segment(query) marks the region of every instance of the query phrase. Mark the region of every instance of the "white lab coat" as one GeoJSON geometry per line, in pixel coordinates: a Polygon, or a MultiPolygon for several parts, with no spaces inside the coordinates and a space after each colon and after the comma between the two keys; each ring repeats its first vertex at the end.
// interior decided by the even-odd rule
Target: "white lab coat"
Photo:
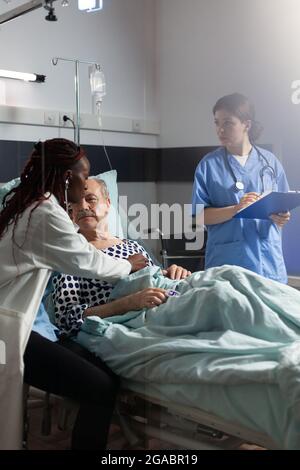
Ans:
{"type": "Polygon", "coordinates": [[[27,209],[17,223],[15,231],[15,239],[18,246],[12,243],[12,224],[0,241],[0,341],[4,341],[6,352],[6,363],[2,365],[3,359],[3,353],[0,359],[0,449],[20,449],[22,441],[22,400],[23,378],[23,356],[30,332],[46,286],[52,270],[58,271],[89,278],[99,278],[112,282],[129,274],[131,269],[130,263],[125,260],[116,260],[100,252],[87,242],[85,238],[76,232],[73,224],[53,195],[33,211],[29,222],[29,214],[33,206],[27,209]]]}

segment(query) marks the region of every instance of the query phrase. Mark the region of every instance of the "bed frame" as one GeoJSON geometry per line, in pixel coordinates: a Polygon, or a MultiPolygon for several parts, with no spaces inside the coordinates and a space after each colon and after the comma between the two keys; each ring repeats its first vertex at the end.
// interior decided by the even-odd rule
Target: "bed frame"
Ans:
{"type": "Polygon", "coordinates": [[[118,400],[116,414],[122,433],[127,439],[130,448],[134,447],[149,448],[151,439],[156,439],[170,445],[169,449],[217,450],[228,449],[238,449],[243,443],[254,444],[262,448],[273,449],[279,448],[267,435],[252,430],[235,423],[227,421],[203,410],[165,402],[128,390],[122,390],[118,400]]]}

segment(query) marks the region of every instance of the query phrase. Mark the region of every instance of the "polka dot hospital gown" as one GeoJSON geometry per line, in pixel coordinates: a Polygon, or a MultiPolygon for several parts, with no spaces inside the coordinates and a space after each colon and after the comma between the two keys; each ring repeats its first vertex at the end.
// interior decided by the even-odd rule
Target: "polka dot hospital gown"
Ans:
{"type": "MultiPolygon", "coordinates": [[[[69,335],[76,335],[83,322],[83,313],[87,308],[105,304],[108,300],[111,292],[113,289],[113,285],[105,281],[97,279],[89,279],[63,274],[54,276],[53,281],[54,291],[52,295],[54,304],[55,314],[55,323],[62,333],[69,335]]],[[[102,250],[102,252],[115,258],[121,258],[125,259],[134,254],[141,253],[148,259],[148,265],[154,265],[148,254],[138,242],[129,240],[123,240],[123,243],[112,246],[102,250]]]]}

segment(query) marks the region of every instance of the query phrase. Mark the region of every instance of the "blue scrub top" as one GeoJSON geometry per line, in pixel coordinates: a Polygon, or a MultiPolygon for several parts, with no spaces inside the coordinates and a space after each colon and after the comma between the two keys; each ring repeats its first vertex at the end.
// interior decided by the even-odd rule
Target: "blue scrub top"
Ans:
{"type": "MultiPolygon", "coordinates": [[[[271,221],[252,219],[232,219],[226,222],[207,226],[208,234],[206,249],[206,258],[205,267],[209,268],[226,264],[240,266],[277,281],[287,283],[287,275],[282,250],[281,230],[271,221]]],[[[202,204],[206,207],[224,207],[238,204],[244,193],[255,192],[261,193],[263,189],[260,173],[266,163],[255,149],[253,148],[244,167],[230,154],[226,155],[224,147],[220,148],[206,155],[200,162],[196,168],[192,198],[193,214],[197,213],[196,204],[202,204]],[[234,187],[237,180],[244,183],[244,190],[235,192],[234,187]]],[[[275,169],[275,179],[270,169],[266,169],[263,174],[264,189],[285,192],[289,190],[288,183],[282,165],[270,151],[260,148],[258,149],[268,161],[270,166],[275,169]]]]}

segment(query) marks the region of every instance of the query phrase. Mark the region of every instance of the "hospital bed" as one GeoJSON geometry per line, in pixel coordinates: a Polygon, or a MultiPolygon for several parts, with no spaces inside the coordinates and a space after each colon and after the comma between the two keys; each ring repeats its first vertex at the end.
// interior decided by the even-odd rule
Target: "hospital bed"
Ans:
{"type": "MultiPolygon", "coordinates": [[[[286,420],[286,411],[282,403],[282,397],[277,386],[264,384],[249,384],[241,386],[221,386],[200,384],[189,386],[190,394],[194,399],[189,404],[189,396],[182,393],[179,386],[160,384],[149,384],[125,381],[121,390],[117,404],[115,418],[121,429],[121,433],[116,433],[116,440],[121,435],[127,437],[123,445],[128,445],[132,448],[151,448],[151,439],[162,441],[167,448],[180,449],[235,449],[240,447],[242,443],[252,443],[264,448],[275,449],[284,447],[284,428],[286,420]],[[195,407],[195,393],[197,398],[196,402],[200,405],[195,407]]],[[[50,432],[51,413],[50,398],[47,393],[45,397],[43,417],[43,431],[45,435],[50,432]]],[[[70,424],[68,418],[73,406],[68,400],[61,400],[62,418],[59,426],[63,429],[70,424]]]]}
{"type": "Polygon", "coordinates": [[[169,444],[167,448],[180,449],[236,449],[243,443],[254,444],[260,447],[270,449],[283,449],[284,445],[287,417],[283,399],[278,386],[269,384],[248,384],[236,386],[224,386],[212,384],[204,384],[190,385],[188,394],[182,392],[181,387],[175,383],[172,390],[167,384],[144,384],[136,382],[124,382],[119,398],[117,409],[123,431],[129,443],[134,446],[139,444],[146,448],[150,439],[154,438],[169,444]],[[191,404],[197,394],[199,406],[195,407],[191,404]]]}
{"type": "MultiPolygon", "coordinates": [[[[120,425],[123,433],[131,447],[140,446],[146,448],[152,438],[158,439],[168,444],[168,448],[181,449],[210,449],[237,448],[244,442],[256,444],[265,448],[271,449],[282,448],[281,444],[271,438],[274,422],[277,431],[284,427],[285,413],[280,401],[280,395],[276,387],[264,385],[238,390],[232,386],[232,394],[230,388],[199,385],[197,392],[199,396],[199,407],[190,406],[186,397],[181,397],[179,391],[170,397],[164,388],[163,384],[133,384],[125,383],[120,393],[116,410],[116,418],[120,425]],[[221,402],[226,407],[226,414],[220,406],[221,402]]],[[[41,394],[25,387],[25,417],[30,406],[41,406],[43,410],[43,426],[42,433],[46,435],[51,431],[51,398],[49,394],[41,394]]],[[[163,244],[161,253],[164,266],[169,265],[172,261],[181,264],[185,253],[178,252],[178,247],[163,244]]],[[[62,415],[60,426],[66,428],[68,417],[73,406],[68,400],[61,399],[62,415]]],[[[28,423],[27,417],[24,421],[24,441],[26,444],[26,434],[28,423]]],[[[189,255],[197,257],[200,253],[189,253],[189,255]]]]}
{"type": "MultiPolygon", "coordinates": [[[[120,392],[117,402],[113,422],[117,429],[109,439],[108,448],[117,449],[151,449],[151,440],[160,441],[160,449],[225,450],[232,450],[240,448],[244,444],[253,444],[260,447],[270,449],[279,449],[278,445],[266,434],[246,427],[235,422],[226,420],[212,413],[205,411],[200,408],[194,408],[162,400],[158,398],[123,388],[120,392]]],[[[33,388],[29,391],[26,387],[26,400],[24,426],[24,449],[28,448],[27,442],[30,425],[30,410],[38,407],[42,409],[41,430],[41,435],[46,436],[51,435],[53,399],[59,403],[60,413],[58,425],[60,430],[71,430],[78,407],[75,403],[61,397],[55,397],[33,388]]]]}
{"type": "Polygon", "coordinates": [[[227,421],[214,414],[203,410],[164,401],[157,398],[134,392],[130,390],[123,389],[119,396],[117,407],[117,416],[124,436],[132,447],[140,446],[145,449],[151,448],[151,439],[156,439],[168,445],[167,449],[217,450],[237,449],[246,443],[269,449],[277,449],[278,445],[264,433],[253,430],[233,422],[227,421]]]}
{"type": "MultiPolygon", "coordinates": [[[[251,444],[268,449],[281,449],[284,445],[271,437],[274,432],[277,437],[281,433],[283,442],[286,416],[282,398],[276,385],[252,384],[240,386],[222,386],[199,384],[195,387],[190,387],[192,395],[195,391],[199,397],[199,407],[191,406],[186,396],[182,396],[178,384],[177,400],[169,398],[175,394],[166,388],[165,384],[145,384],[125,381],[118,396],[114,417],[115,431],[109,440],[108,447],[114,449],[151,449],[153,440],[161,442],[160,449],[182,449],[205,450],[238,449],[243,443],[251,444]]],[[[41,424],[41,433],[46,436],[51,433],[51,410],[53,406],[53,397],[45,393],[43,399],[40,391],[32,388],[29,406],[40,406],[43,410],[41,424]]],[[[60,399],[60,416],[58,425],[61,430],[71,429],[76,415],[76,403],[55,396],[56,403],[60,399]]]]}

